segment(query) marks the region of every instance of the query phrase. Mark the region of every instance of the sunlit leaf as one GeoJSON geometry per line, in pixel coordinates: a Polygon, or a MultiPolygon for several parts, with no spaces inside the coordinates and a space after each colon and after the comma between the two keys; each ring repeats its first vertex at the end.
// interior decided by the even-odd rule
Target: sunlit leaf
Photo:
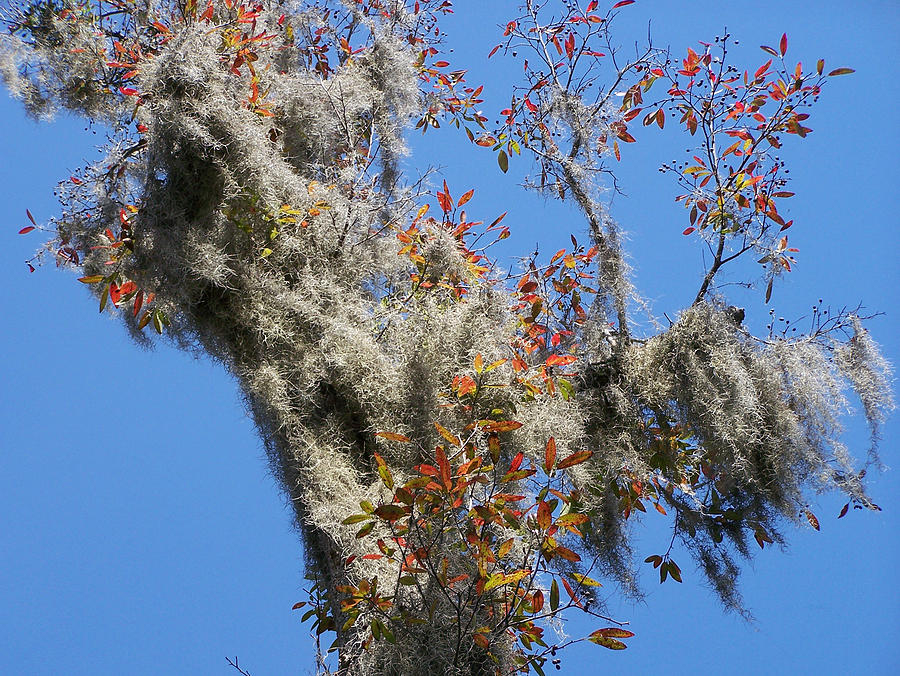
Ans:
{"type": "Polygon", "coordinates": [[[457,436],[453,434],[439,423],[435,421],[433,424],[442,437],[448,441],[448,442],[457,447],[461,445],[461,441],[457,436]]]}
{"type": "Polygon", "coordinates": [[[587,586],[596,587],[602,587],[601,583],[600,583],[585,575],[573,572],[569,575],[574,579],[580,584],[587,586]]]}
{"type": "Polygon", "coordinates": [[[561,460],[557,465],[557,469],[564,469],[587,461],[593,454],[593,452],[589,450],[585,450],[581,451],[578,451],[561,460]]]}
{"type": "Polygon", "coordinates": [[[548,530],[552,522],[552,510],[547,502],[541,500],[538,505],[536,521],[539,528],[544,531],[548,530]]]}
{"type": "Polygon", "coordinates": [[[551,436],[548,440],[545,447],[545,458],[544,467],[547,474],[549,474],[555,465],[557,452],[555,438],[551,436]]]}

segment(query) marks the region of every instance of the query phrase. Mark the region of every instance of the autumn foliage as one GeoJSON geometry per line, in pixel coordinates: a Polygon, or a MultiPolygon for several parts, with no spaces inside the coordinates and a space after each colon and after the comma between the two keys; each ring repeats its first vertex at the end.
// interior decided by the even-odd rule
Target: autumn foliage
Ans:
{"type": "Polygon", "coordinates": [[[807,498],[811,491],[841,490],[854,507],[877,509],[862,486],[866,468],[876,464],[879,427],[892,407],[889,369],[855,311],[816,310],[808,333],[754,335],[718,283],[720,269],[749,258],[761,267],[746,282],[759,284],[761,308],[796,261],[782,204],[793,196],[778,148],[809,135],[813,106],[829,79],[853,70],[792,62],[785,35],[749,70],[728,63],[729,35],[674,53],[650,45],[623,59],[610,27],[635,2],[525,2],[484,51],[520,62],[522,79],[501,93],[467,81],[465,56],[452,56],[440,20],[454,10],[449,0],[314,0],[292,3],[227,0],[38,0],[3,4],[0,70],[8,87],[35,117],[63,109],[103,121],[111,132],[105,156],[61,183],[62,213],[43,227],[30,215],[21,235],[44,229],[50,238],[28,267],[45,258],[77,271],[104,311],[117,312],[138,342],[151,331],[214,357],[236,376],[266,445],[273,469],[294,506],[308,566],[309,596],[295,606],[316,634],[322,671],[335,651],[339,674],[506,674],[559,666],[558,649],[580,640],[618,651],[634,634],[606,612],[597,590],[603,585],[637,596],[635,561],[657,570],[661,582],[683,580],[674,552],[692,557],[728,608],[744,611],[734,578],[754,548],[783,542],[783,525],[799,521],[819,529],[807,498]],[[675,229],[711,253],[691,303],[668,325],[640,334],[632,317],[642,309],[622,248],[622,232],[607,211],[601,186],[630,144],[678,128],[693,147],[682,160],[661,165],[675,182],[686,220],[675,229]],[[536,252],[508,271],[494,257],[492,246],[515,233],[504,214],[478,221],[468,213],[479,187],[413,180],[401,170],[409,132],[441,133],[493,155],[500,173],[528,157],[535,164],[525,187],[574,205],[583,217],[568,246],[548,257],[536,252]],[[859,397],[874,440],[863,466],[854,463],[839,437],[848,389],[859,397]],[[632,552],[628,526],[649,509],[671,522],[672,538],[657,554],[632,552]],[[587,613],[597,627],[583,636],[561,637],[558,618],[569,612],[587,613]],[[494,128],[481,109],[502,100],[494,128]]]}

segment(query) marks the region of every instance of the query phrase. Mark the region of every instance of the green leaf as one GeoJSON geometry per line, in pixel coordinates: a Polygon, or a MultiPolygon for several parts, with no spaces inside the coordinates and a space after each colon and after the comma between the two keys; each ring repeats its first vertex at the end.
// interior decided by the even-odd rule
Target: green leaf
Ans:
{"type": "Polygon", "coordinates": [[[557,379],[557,384],[562,395],[565,401],[569,401],[574,395],[574,388],[572,384],[568,380],[561,378],[557,379]]]}
{"type": "Polygon", "coordinates": [[[105,277],[102,275],[91,275],[79,278],[78,277],[78,281],[87,284],[93,284],[98,283],[104,281],[105,277]]]}
{"type": "Polygon", "coordinates": [[[505,174],[508,170],[509,163],[507,154],[504,150],[500,150],[498,156],[498,164],[501,169],[505,174]]]}
{"type": "Polygon", "coordinates": [[[828,74],[829,77],[841,75],[854,73],[855,69],[844,67],[830,71],[828,74]]]}
{"type": "Polygon", "coordinates": [[[342,523],[344,525],[350,525],[364,521],[370,520],[371,516],[366,514],[355,514],[357,515],[352,515],[343,520],[342,523]]]}
{"type": "Polygon", "coordinates": [[[549,601],[551,611],[554,612],[558,609],[559,605],[559,590],[558,585],[556,579],[553,579],[551,585],[549,601]]]}

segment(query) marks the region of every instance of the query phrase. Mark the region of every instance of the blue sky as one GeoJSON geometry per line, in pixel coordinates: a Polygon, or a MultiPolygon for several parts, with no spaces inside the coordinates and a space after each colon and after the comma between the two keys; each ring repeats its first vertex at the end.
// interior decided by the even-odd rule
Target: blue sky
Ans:
{"type": "MultiPolygon", "coordinates": [[[[40,222],[56,212],[53,185],[90,158],[99,139],[83,122],[65,119],[40,126],[25,119],[16,103],[0,96],[0,119],[5,137],[0,157],[2,315],[7,327],[0,336],[0,533],[0,674],[229,674],[224,657],[237,655],[254,676],[312,673],[311,639],[290,606],[303,595],[300,543],[234,383],[219,366],[161,344],[152,352],[134,347],[118,323],[96,312],[96,304],[72,274],[45,267],[30,275],[23,263],[38,244],[37,233],[18,237],[28,207],[40,222]]],[[[656,45],[671,45],[676,52],[727,30],[742,43],[734,61],[754,68],[767,58],[755,47],[789,33],[789,57],[856,68],[856,74],[831,80],[809,123],[815,133],[784,149],[793,177],[791,244],[799,248],[799,264],[773,297],[778,314],[798,317],[821,298],[833,307],[860,303],[886,314],[869,325],[891,361],[900,365],[897,190],[898,86],[891,67],[900,51],[900,10],[895,2],[694,3],[640,0],[622,13],[617,36],[625,45],[646,35],[648,19],[656,45]]],[[[900,659],[900,605],[895,562],[900,552],[900,477],[896,470],[871,479],[872,496],[885,510],[836,518],[843,501],[832,495],[810,497],[823,531],[797,530],[786,553],[767,548],[742,577],[745,600],[757,619],[752,625],[722,611],[683,554],[684,585],[660,584],[647,574],[645,604],[622,602],[610,588],[611,609],[638,634],[620,654],[589,645],[563,652],[563,675],[618,669],[681,675],[711,669],[724,673],[893,674],[900,659]]],[[[629,233],[635,283],[660,315],[690,303],[702,270],[699,251],[682,234],[686,215],[673,201],[677,188],[655,169],[690,146],[687,137],[643,132],[625,151],[619,174],[628,197],[616,196],[611,210],[629,233]]],[[[450,129],[413,139],[414,166],[442,165],[454,195],[477,188],[468,212],[489,219],[506,210],[513,233],[503,254],[555,251],[583,227],[572,213],[523,194],[516,186],[525,163],[520,161],[504,177],[488,152],[468,148],[450,129]]],[[[515,66],[483,58],[498,39],[494,26],[508,17],[515,2],[456,0],[457,15],[445,25],[455,43],[454,65],[471,67],[469,82],[484,82],[498,95],[484,106],[489,114],[504,107],[504,82],[515,66]]],[[[652,516],[637,532],[640,558],[657,551],[667,535],[652,516]]],[[[896,416],[885,429],[883,455],[887,466],[898,466],[896,416]]],[[[751,321],[767,314],[758,292],[741,298],[751,321]]],[[[862,429],[851,424],[847,440],[864,453],[862,429]]],[[[573,620],[572,633],[592,628],[573,620]]]]}

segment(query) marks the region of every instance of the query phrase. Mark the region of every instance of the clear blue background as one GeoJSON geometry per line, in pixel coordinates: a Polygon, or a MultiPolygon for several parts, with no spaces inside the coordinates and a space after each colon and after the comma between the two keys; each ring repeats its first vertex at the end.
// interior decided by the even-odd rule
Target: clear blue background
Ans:
{"type": "MultiPolygon", "coordinates": [[[[229,674],[224,657],[237,655],[254,676],[312,673],[312,643],[291,605],[302,597],[302,550],[234,383],[219,367],[162,345],[150,353],[133,346],[117,323],[97,313],[95,302],[71,274],[46,267],[31,275],[22,263],[39,243],[38,233],[18,237],[28,207],[40,222],[56,212],[52,187],[93,155],[94,137],[83,122],[63,119],[42,127],[25,119],[16,103],[0,96],[2,125],[0,311],[5,327],[0,340],[0,674],[229,674]]],[[[623,10],[616,35],[626,45],[645,36],[649,19],[656,45],[671,45],[677,54],[700,39],[711,41],[726,25],[745,51],[737,63],[755,68],[767,58],[755,47],[789,33],[789,58],[856,68],[856,74],[832,80],[809,122],[815,133],[786,147],[797,196],[790,201],[791,244],[800,249],[798,266],[773,297],[779,315],[800,316],[820,297],[835,307],[861,302],[886,314],[869,325],[891,360],[900,364],[898,325],[897,55],[900,51],[900,11],[896,2],[678,2],[642,0],[623,10]]],[[[895,470],[872,480],[872,495],[885,511],[836,517],[842,503],[836,496],[811,496],[823,531],[796,530],[786,553],[766,548],[743,575],[743,590],[755,624],[724,614],[684,554],[679,557],[686,583],[659,585],[652,574],[645,575],[646,603],[634,605],[608,589],[614,617],[629,621],[637,635],[620,654],[587,644],[563,652],[563,674],[601,673],[611,669],[669,674],[718,673],[733,674],[894,674],[900,661],[900,596],[897,585],[899,478],[895,470]]],[[[699,250],[682,232],[686,213],[672,201],[677,189],[655,169],[690,146],[688,137],[642,130],[638,143],[624,148],[619,174],[628,197],[615,197],[612,211],[629,232],[636,284],[660,315],[690,303],[702,272],[699,250]]],[[[444,130],[413,139],[414,166],[443,165],[454,195],[477,188],[468,212],[488,220],[505,210],[513,234],[502,254],[555,251],[583,226],[572,213],[520,193],[521,159],[503,177],[489,152],[467,147],[456,131],[444,130]]],[[[483,109],[492,115],[509,101],[504,84],[519,70],[513,62],[485,58],[515,6],[513,2],[457,0],[457,14],[445,23],[455,50],[450,59],[494,93],[483,109]]],[[[665,548],[667,537],[662,518],[649,516],[637,542],[640,558],[665,548]]],[[[885,429],[884,461],[897,466],[897,420],[885,429]]],[[[755,326],[766,313],[758,292],[742,299],[755,326]]],[[[866,440],[857,424],[847,436],[861,454],[866,440]]],[[[572,634],[595,627],[573,619],[572,634]]]]}

